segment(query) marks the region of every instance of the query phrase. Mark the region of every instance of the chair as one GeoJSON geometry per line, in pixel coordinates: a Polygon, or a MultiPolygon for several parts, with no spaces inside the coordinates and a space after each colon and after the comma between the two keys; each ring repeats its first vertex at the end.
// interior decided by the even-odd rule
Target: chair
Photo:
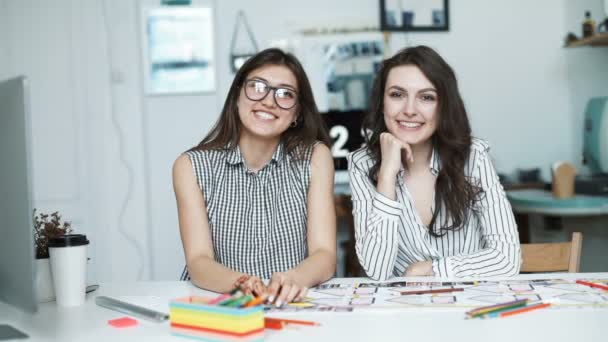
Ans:
{"type": "Polygon", "coordinates": [[[580,260],[583,235],[579,232],[573,232],[571,242],[561,243],[553,243],[521,244],[523,262],[521,268],[521,272],[527,273],[534,272],[551,272],[566,271],[570,273],[574,273],[579,272],[580,260]]]}
{"type": "Polygon", "coordinates": [[[183,269],[179,280],[182,281],[190,281],[191,279],[186,265],[183,269]]]}
{"type": "Polygon", "coordinates": [[[355,249],[355,235],[354,220],[352,212],[352,203],[350,195],[336,195],[335,197],[336,215],[338,220],[344,220],[347,230],[348,239],[340,244],[344,254],[344,270],[345,272],[344,277],[365,277],[366,275],[364,270],[360,265],[355,249]]]}

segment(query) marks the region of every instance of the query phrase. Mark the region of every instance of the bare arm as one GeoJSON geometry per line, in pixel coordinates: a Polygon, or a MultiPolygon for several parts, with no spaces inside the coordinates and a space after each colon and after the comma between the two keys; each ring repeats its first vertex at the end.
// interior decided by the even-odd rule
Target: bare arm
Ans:
{"type": "Polygon", "coordinates": [[[334,172],[332,156],[327,146],[320,144],[314,148],[311,163],[311,175],[307,203],[308,220],[307,229],[307,239],[309,256],[296,267],[286,272],[274,274],[269,285],[269,291],[271,295],[278,295],[277,304],[287,302],[304,296],[308,287],[314,286],[332,277],[335,271],[336,263],[336,222],[334,198],[334,172]]]}
{"type": "Polygon", "coordinates": [[[215,261],[207,211],[204,199],[195,177],[191,163],[187,155],[183,154],[175,161],[173,168],[173,185],[177,203],[180,233],[188,269],[192,282],[199,287],[218,292],[227,292],[231,290],[237,279],[244,274],[229,269],[215,261]]]}
{"type": "Polygon", "coordinates": [[[308,214],[307,237],[309,256],[292,271],[302,280],[302,284],[307,287],[314,286],[332,277],[336,267],[336,222],[334,196],[334,169],[332,156],[326,145],[318,144],[314,150],[311,163],[311,178],[307,202],[308,214]]]}

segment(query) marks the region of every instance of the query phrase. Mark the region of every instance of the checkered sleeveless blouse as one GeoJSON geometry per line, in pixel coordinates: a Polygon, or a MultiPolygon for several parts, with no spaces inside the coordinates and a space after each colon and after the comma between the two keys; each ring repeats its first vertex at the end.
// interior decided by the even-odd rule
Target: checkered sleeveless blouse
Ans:
{"type": "MultiPolygon", "coordinates": [[[[268,280],[273,273],[286,271],[298,265],[307,255],[307,198],[310,176],[310,162],[314,146],[306,148],[298,159],[297,151],[288,154],[283,145],[279,144],[269,163],[257,172],[251,171],[247,166],[238,146],[234,149],[195,151],[186,152],[193,166],[193,170],[204,197],[216,261],[233,270],[257,276],[268,280]]],[[[182,280],[190,279],[186,268],[182,274],[182,280]]]]}

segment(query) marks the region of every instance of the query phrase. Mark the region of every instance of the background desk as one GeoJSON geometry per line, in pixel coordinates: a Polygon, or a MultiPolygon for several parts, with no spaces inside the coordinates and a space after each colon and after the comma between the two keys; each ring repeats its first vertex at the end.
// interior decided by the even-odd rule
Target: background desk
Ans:
{"type": "Polygon", "coordinates": [[[572,231],[579,231],[583,233],[583,244],[580,270],[584,272],[603,272],[608,271],[608,259],[606,251],[608,247],[608,197],[578,195],[570,199],[554,199],[549,191],[529,189],[525,190],[507,190],[507,196],[513,208],[520,233],[521,242],[562,242],[570,239],[572,231]]]}
{"type": "MultiPolygon", "coordinates": [[[[466,308],[419,308],[379,309],[348,313],[325,312],[317,313],[283,313],[274,315],[281,317],[290,317],[313,320],[323,324],[318,327],[287,328],[280,331],[266,331],[266,341],[415,341],[419,340],[448,342],[457,341],[603,341],[608,335],[608,309],[572,309],[546,310],[500,319],[464,320],[466,308]]],[[[139,326],[117,330],[109,326],[106,321],[126,315],[94,305],[94,296],[101,295],[114,297],[129,296],[154,297],[161,301],[189,295],[203,295],[209,293],[193,286],[188,282],[144,282],[123,284],[115,283],[101,284],[100,289],[90,294],[85,304],[74,308],[60,308],[54,303],[42,304],[37,314],[28,314],[0,303],[0,322],[10,324],[30,335],[30,341],[110,341],[114,342],[129,341],[169,341],[186,342],[191,340],[170,335],[169,322],[155,323],[139,320],[139,326]]],[[[562,278],[608,278],[608,273],[595,274],[576,274],[520,275],[515,279],[562,278]]],[[[366,281],[361,278],[333,279],[342,283],[366,281]]],[[[421,278],[401,278],[408,280],[421,280],[421,278]]]]}
{"type": "Polygon", "coordinates": [[[583,216],[608,215],[608,197],[578,195],[568,199],[555,199],[550,191],[542,190],[531,190],[513,190],[507,191],[507,196],[512,205],[513,209],[516,213],[528,214],[533,213],[545,215],[564,216],[583,216]]]}

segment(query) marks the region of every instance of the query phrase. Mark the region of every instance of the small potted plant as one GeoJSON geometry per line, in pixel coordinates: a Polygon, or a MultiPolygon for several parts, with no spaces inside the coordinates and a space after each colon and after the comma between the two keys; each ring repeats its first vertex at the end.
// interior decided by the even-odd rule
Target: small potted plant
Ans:
{"type": "Polygon", "coordinates": [[[55,294],[52,281],[50,267],[48,245],[50,238],[67,234],[72,233],[71,222],[62,221],[59,212],[53,212],[52,214],[38,213],[34,208],[33,217],[35,251],[37,268],[36,275],[36,289],[39,302],[47,302],[55,299],[55,294]]]}

